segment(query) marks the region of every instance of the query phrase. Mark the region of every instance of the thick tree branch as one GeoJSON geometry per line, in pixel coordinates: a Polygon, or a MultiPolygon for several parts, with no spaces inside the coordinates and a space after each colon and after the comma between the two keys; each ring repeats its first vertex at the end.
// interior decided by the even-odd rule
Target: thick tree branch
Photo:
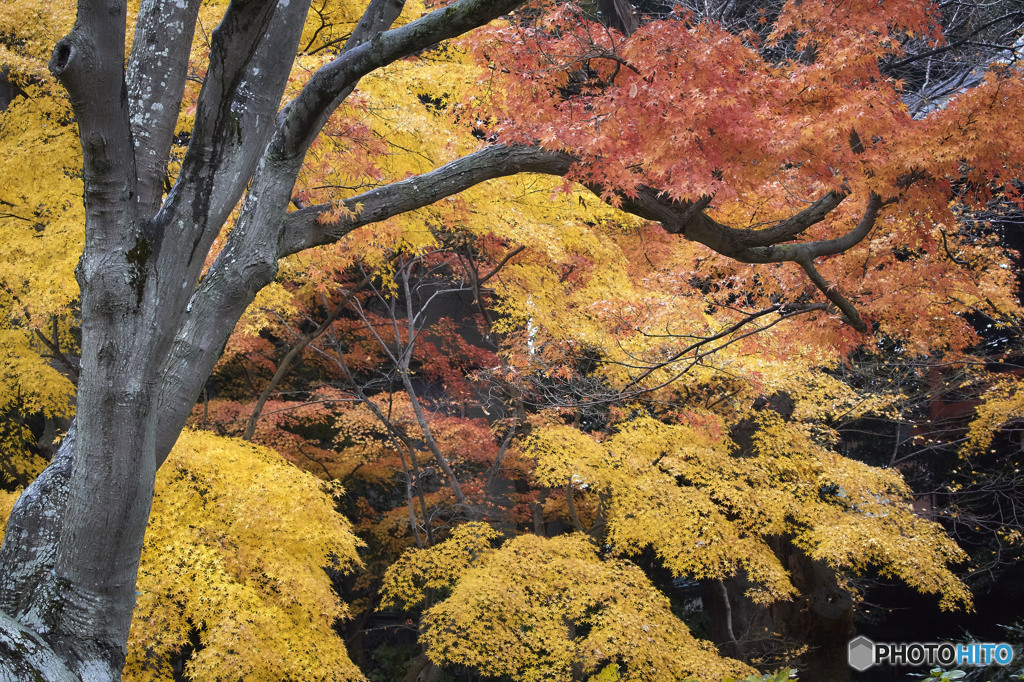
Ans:
{"type": "Polygon", "coordinates": [[[343,52],[350,50],[372,39],[381,32],[390,28],[400,15],[404,7],[405,0],[371,0],[367,8],[343,48],[343,52]]]}
{"type": "Polygon", "coordinates": [[[73,457],[76,444],[76,422],[72,421],[71,425],[51,463],[23,492],[8,521],[0,558],[0,612],[18,616],[31,606],[32,597],[55,565],[57,545],[68,496],[68,489],[73,457]]]}
{"type": "Polygon", "coordinates": [[[820,274],[815,267],[812,260],[802,260],[798,263],[818,289],[840,310],[850,325],[859,332],[866,333],[868,329],[853,304],[840,293],[836,287],[830,285],[820,274]]]}
{"type": "Polygon", "coordinates": [[[657,215],[670,232],[681,232],[689,239],[699,242],[728,257],[747,263],[771,263],[794,262],[800,265],[812,281],[833,304],[837,306],[851,326],[863,333],[868,329],[851,302],[840,293],[837,288],[828,284],[812,264],[816,258],[845,252],[866,238],[874,226],[880,209],[896,200],[883,200],[875,193],[870,194],[863,217],[853,229],[838,238],[801,243],[782,243],[797,236],[813,225],[821,221],[843,201],[846,196],[833,190],[810,206],[792,217],[764,230],[740,230],[723,225],[701,213],[694,214],[693,209],[701,204],[684,202],[672,204],[663,196],[645,188],[632,202],[639,210],[633,211],[644,217],[657,215]]]}
{"type": "Polygon", "coordinates": [[[5,680],[38,680],[42,682],[74,682],[83,678],[68,668],[61,656],[57,654],[51,646],[36,633],[0,611],[0,659],[4,664],[2,671],[5,680]]]}
{"type": "Polygon", "coordinates": [[[780,222],[769,228],[758,230],[752,230],[729,228],[739,235],[738,243],[745,248],[750,248],[766,246],[790,240],[801,234],[814,225],[824,220],[846,197],[845,193],[834,191],[830,191],[807,208],[787,219],[780,222]]]}
{"type": "Polygon", "coordinates": [[[877,195],[871,192],[863,216],[856,226],[844,235],[834,239],[792,244],[777,244],[760,247],[746,248],[726,255],[746,263],[762,263],[797,262],[815,259],[819,257],[838,254],[848,250],[865,239],[874,226],[879,210],[885,205],[892,202],[884,201],[877,195]]]}
{"type": "Polygon", "coordinates": [[[816,269],[813,263],[816,258],[845,252],[866,238],[875,225],[879,210],[889,203],[893,203],[896,199],[884,201],[877,194],[871,193],[863,216],[856,226],[843,236],[834,239],[798,244],[786,244],[748,249],[732,257],[744,262],[757,263],[781,262],[790,261],[798,263],[818,289],[840,310],[850,325],[862,333],[867,333],[868,329],[851,302],[834,286],[829,285],[816,269]]]}
{"type": "MultiPolygon", "coordinates": [[[[646,219],[661,222],[666,230],[700,243],[725,256],[747,263],[795,262],[801,265],[815,284],[841,311],[853,327],[864,332],[865,326],[851,303],[834,288],[826,285],[812,265],[815,258],[844,252],[866,238],[875,224],[879,210],[889,202],[871,193],[863,217],[852,230],[838,238],[804,243],[785,243],[826,218],[847,197],[842,192],[831,191],[802,211],[765,229],[757,230],[730,228],[702,213],[710,202],[709,196],[696,202],[673,201],[650,187],[638,187],[634,197],[623,197],[621,208],[646,219]]],[[[521,172],[532,172],[559,175],[567,173],[575,161],[571,155],[532,147],[511,147],[496,145],[457,160],[429,173],[371,190],[343,202],[351,215],[331,224],[321,224],[318,219],[330,206],[308,207],[287,215],[280,257],[311,247],[335,241],[358,227],[422,207],[484,181],[521,172]]]]}
{"type": "MultiPolygon", "coordinates": [[[[705,197],[696,202],[672,200],[654,188],[642,186],[637,188],[635,196],[622,198],[622,208],[641,217],[661,222],[668,232],[683,235],[689,240],[699,242],[720,253],[732,257],[749,249],[772,246],[792,239],[823,220],[845,199],[846,195],[832,190],[800,212],[767,228],[755,230],[729,227],[712,219],[703,213],[711,201],[711,197],[705,197]]],[[[598,194],[602,188],[590,188],[598,194]]]]}
{"type": "MultiPolygon", "coordinates": [[[[405,0],[372,0],[339,54],[344,54],[377,37],[383,32],[390,28],[400,15],[404,7],[405,0]]],[[[306,148],[319,133],[331,114],[340,106],[355,89],[358,78],[336,93],[333,100],[324,110],[316,122],[315,127],[308,130],[306,148]]]]}
{"type": "Polygon", "coordinates": [[[278,133],[269,152],[277,162],[302,157],[328,117],[340,94],[354,85],[363,76],[378,68],[484,25],[523,4],[523,0],[459,0],[406,25],[378,34],[370,41],[346,50],[331,62],[317,71],[299,95],[280,113],[278,133]]]}
{"type": "MultiPolygon", "coordinates": [[[[371,0],[352,33],[346,41],[336,60],[367,42],[377,39],[380,34],[389,29],[402,13],[406,0],[371,0]]],[[[300,154],[291,155],[292,163],[282,165],[279,169],[276,163],[271,166],[278,172],[293,172],[295,161],[303,157],[308,146],[319,133],[332,113],[341,105],[354,90],[361,76],[358,76],[335,93],[333,99],[323,110],[306,132],[306,140],[300,154]]],[[[287,120],[286,117],[279,117],[279,121],[287,120]]],[[[279,151],[273,151],[276,156],[279,151]]]]}
{"type": "MultiPolygon", "coordinates": [[[[108,314],[119,308],[125,313],[135,299],[132,285],[108,263],[101,268],[92,254],[127,254],[139,235],[135,217],[136,176],[124,76],[124,31],[126,19],[126,4],[118,0],[80,0],[75,28],[54,47],[49,64],[50,71],[67,90],[78,128],[83,158],[83,196],[86,214],[84,256],[76,274],[82,291],[83,319],[108,314]]],[[[88,335],[87,325],[83,325],[83,334],[88,335]]]]}
{"type": "MultiPolygon", "coordinates": [[[[797,262],[816,286],[842,313],[849,324],[864,334],[869,330],[851,302],[841,294],[837,288],[828,284],[813,265],[814,258],[843,253],[865,239],[874,226],[880,209],[897,199],[884,200],[874,193],[870,194],[863,217],[853,229],[838,238],[801,243],[784,243],[798,236],[812,226],[824,220],[848,195],[832,190],[799,213],[768,228],[757,230],[731,228],[712,219],[703,213],[710,200],[706,198],[696,202],[674,202],[652,188],[640,187],[635,197],[623,199],[622,208],[644,218],[660,221],[668,232],[683,234],[686,238],[700,243],[725,256],[747,263],[770,263],[797,262]]],[[[599,193],[601,188],[591,188],[599,193]]]]}
{"type": "MultiPolygon", "coordinates": [[[[174,272],[185,262],[192,284],[197,279],[210,246],[246,188],[273,132],[271,124],[280,104],[300,38],[308,2],[301,0],[252,0],[246,3],[234,0],[213,35],[210,63],[197,106],[195,123],[179,177],[154,221],[160,234],[173,229],[174,237],[160,253],[161,269],[174,272]]],[[[172,295],[180,293],[180,283],[167,282],[172,295]]]]}
{"type": "Polygon", "coordinates": [[[558,175],[564,175],[575,161],[574,157],[561,152],[552,152],[533,147],[494,145],[456,160],[428,173],[373,189],[344,201],[349,217],[342,217],[335,223],[321,223],[319,217],[332,206],[326,205],[312,206],[287,214],[284,223],[284,232],[278,257],[282,257],[316,246],[334,242],[358,227],[387,219],[396,215],[424,207],[485,181],[524,172],[558,175]]]}
{"type": "Polygon", "coordinates": [[[84,203],[95,211],[101,206],[108,209],[104,216],[113,230],[125,220],[121,214],[111,221],[110,209],[123,211],[127,201],[126,192],[135,193],[134,155],[128,123],[128,107],[124,92],[124,29],[126,18],[126,5],[118,0],[82,0],[78,6],[78,15],[74,29],[55,46],[49,64],[50,71],[68,91],[78,127],[83,154],[84,203]]]}
{"type": "Polygon", "coordinates": [[[200,0],[143,0],[138,13],[132,51],[128,64],[127,79],[131,129],[135,147],[135,162],[138,179],[137,199],[140,217],[148,219],[155,215],[161,203],[167,175],[167,162],[172,144],[186,79],[200,0]]]}

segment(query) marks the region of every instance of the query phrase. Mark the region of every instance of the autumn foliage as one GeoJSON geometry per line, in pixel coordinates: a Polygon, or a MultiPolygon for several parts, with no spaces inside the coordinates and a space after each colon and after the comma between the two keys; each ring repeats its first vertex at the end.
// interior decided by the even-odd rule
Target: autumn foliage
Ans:
{"type": "MultiPolygon", "coordinates": [[[[344,225],[363,210],[352,197],[494,145],[529,147],[559,161],[558,172],[511,175],[356,231],[330,244],[290,255],[239,321],[170,459],[161,467],[143,554],[126,676],[135,678],[356,679],[375,671],[366,632],[382,610],[402,613],[431,665],[514,679],[722,679],[800,663],[798,645],[790,658],[760,660],[695,637],[655,573],[708,586],[739,578],[754,609],[809,599],[778,547],[782,538],[856,600],[863,576],[891,578],[951,609],[970,608],[972,596],[957,569],[967,556],[935,521],[914,514],[912,492],[898,470],[848,458],[840,420],[896,418],[907,395],[890,386],[845,381],[842,368],[885,347],[947,365],[971,362],[980,339],[972,315],[1010,325],[1021,318],[1011,254],[969,215],[995,201],[1015,205],[1024,150],[1024,79],[1015,65],[994,63],[979,84],[917,116],[904,102],[910,84],[885,66],[908,56],[911,44],[941,45],[944,19],[935,5],[914,0],[802,1],[750,12],[751,25],[741,31],[682,6],[643,19],[629,36],[607,27],[587,3],[538,2],[469,35],[370,73],[329,120],[309,151],[293,192],[293,211],[320,205],[319,224],[344,225]]],[[[14,491],[37,475],[74,410],[77,295],[73,267],[82,246],[81,163],[69,105],[42,65],[50,45],[71,19],[55,8],[7,4],[0,12],[0,59],[17,94],[0,118],[0,485],[14,491]]],[[[288,87],[291,98],[334,53],[362,12],[362,3],[314,0],[288,87]]],[[[963,443],[964,457],[983,450],[1024,405],[1016,378],[989,385],[963,443]]],[[[172,187],[192,129],[209,47],[197,39],[169,171],[172,187]]],[[[226,3],[205,3],[200,22],[213,27],[226,3]]],[[[205,259],[210,268],[233,228],[231,219],[205,259]]],[[[409,1],[399,25],[433,8],[409,1]]]]}

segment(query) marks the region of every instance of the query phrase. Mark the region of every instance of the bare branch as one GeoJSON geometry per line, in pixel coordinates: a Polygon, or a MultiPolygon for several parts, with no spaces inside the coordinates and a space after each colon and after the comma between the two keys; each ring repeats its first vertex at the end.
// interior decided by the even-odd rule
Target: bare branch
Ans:
{"type": "MultiPolygon", "coordinates": [[[[912,54],[900,60],[884,64],[880,70],[885,74],[890,75],[902,68],[920,60],[930,58],[972,43],[972,38],[981,35],[990,28],[1012,19],[1019,22],[1024,16],[1024,11],[1013,11],[977,26],[965,37],[956,41],[948,42],[934,48],[912,54]]],[[[999,50],[1013,50],[1013,45],[998,45],[993,47],[999,50]]]]}
{"type": "Polygon", "coordinates": [[[257,399],[242,437],[244,440],[251,441],[264,405],[273,391],[279,384],[287,373],[296,357],[305,349],[307,345],[320,336],[335,322],[353,297],[373,279],[377,272],[371,272],[350,288],[340,302],[330,310],[326,318],[317,328],[302,336],[298,342],[292,346],[282,359],[274,374],[257,399]]]}
{"type": "Polygon", "coordinates": [[[77,364],[62,351],[56,342],[45,335],[38,329],[33,329],[34,333],[39,340],[49,349],[52,354],[53,358],[62,364],[70,381],[77,386],[80,373],[80,369],[77,364]]]}
{"type": "Polygon", "coordinates": [[[474,288],[476,292],[477,297],[479,297],[479,291],[476,287],[481,286],[498,274],[503,267],[514,257],[525,250],[526,246],[519,246],[509,252],[485,275],[481,276],[476,280],[474,288]]]}
{"type": "Polygon", "coordinates": [[[655,371],[666,366],[703,346],[729,336],[751,323],[764,316],[778,312],[782,309],[782,305],[774,305],[768,308],[751,313],[740,320],[717,333],[710,336],[701,338],[696,342],[687,346],[675,353],[670,357],[648,368],[628,383],[623,390],[624,392],[633,387],[638,385],[655,371]]]}

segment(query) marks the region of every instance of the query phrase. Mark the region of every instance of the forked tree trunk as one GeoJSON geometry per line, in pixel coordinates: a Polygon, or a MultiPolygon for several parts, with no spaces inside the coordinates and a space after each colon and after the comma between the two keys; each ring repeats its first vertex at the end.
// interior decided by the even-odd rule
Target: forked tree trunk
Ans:
{"type": "MultiPolygon", "coordinates": [[[[331,228],[318,224],[319,206],[298,216],[286,212],[304,153],[330,114],[368,72],[481,25],[516,7],[521,0],[463,0],[398,29],[387,30],[402,10],[401,0],[373,0],[338,58],[318,72],[309,87],[278,115],[309,3],[286,0],[235,0],[212,37],[211,56],[188,151],[173,190],[162,196],[200,0],[142,0],[133,49],[126,69],[124,61],[125,4],[120,0],[81,0],[76,26],[55,48],[50,70],[66,86],[77,118],[84,158],[85,248],[78,270],[82,310],[82,362],[75,423],[49,468],[22,494],[9,520],[0,559],[0,679],[118,679],[124,663],[138,568],[157,470],[168,454],[235,324],[257,292],[275,277],[279,257],[338,238],[356,227],[425,205],[487,179],[530,169],[531,154],[507,151],[439,172],[419,190],[414,183],[400,183],[355,200],[368,202],[360,219],[331,228]],[[206,253],[243,193],[246,201],[224,250],[200,281],[206,253]]],[[[542,163],[566,167],[565,157],[541,156],[542,163]]]]}

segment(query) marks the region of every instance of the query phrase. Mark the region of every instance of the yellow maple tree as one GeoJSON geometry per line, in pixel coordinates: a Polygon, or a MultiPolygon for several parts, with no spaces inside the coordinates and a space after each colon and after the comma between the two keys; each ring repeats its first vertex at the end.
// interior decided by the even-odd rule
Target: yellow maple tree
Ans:
{"type": "Polygon", "coordinates": [[[36,414],[59,424],[72,415],[74,387],[68,377],[76,375],[72,308],[78,292],[73,272],[82,245],[84,213],[82,204],[81,157],[73,116],[66,96],[45,68],[52,44],[74,21],[70,9],[58,3],[5,3],[0,9],[0,31],[7,37],[0,49],[5,81],[16,95],[0,114],[0,228],[5,236],[0,242],[0,371],[0,412],[8,416],[0,426],[0,484],[26,486],[45,465],[27,419],[36,414]]]}
{"type": "Polygon", "coordinates": [[[547,539],[529,534],[508,540],[495,550],[489,545],[500,536],[487,526],[467,523],[457,529],[447,541],[428,549],[410,550],[386,572],[383,604],[415,607],[426,600],[425,589],[444,596],[423,613],[423,639],[429,657],[437,663],[455,663],[469,666],[486,675],[507,675],[514,680],[528,682],[549,679],[603,679],[610,665],[621,680],[677,680],[686,678],[717,679],[754,672],[741,662],[720,657],[710,643],[698,641],[672,612],[668,601],[637,566],[622,560],[602,560],[593,541],[579,534],[547,539]]]}
{"type": "Polygon", "coordinates": [[[785,422],[776,413],[766,410],[755,417],[757,427],[749,451],[737,453],[723,422],[710,414],[694,414],[695,425],[669,425],[643,415],[619,426],[616,433],[602,442],[569,427],[553,425],[535,430],[528,443],[528,454],[537,460],[537,477],[549,486],[569,487],[566,495],[606,493],[607,541],[618,553],[632,554],[651,546],[674,575],[716,580],[744,571],[755,585],[748,594],[764,604],[796,594],[787,571],[766,541],[774,536],[789,536],[807,555],[841,571],[861,572],[873,566],[922,592],[937,593],[944,609],[970,604],[970,593],[948,567],[965,556],[938,525],[915,516],[909,504],[909,491],[897,472],[871,467],[832,452],[802,424],[785,422]]]}
{"type": "Polygon", "coordinates": [[[172,658],[187,645],[195,649],[185,660],[185,671],[192,679],[362,679],[332,625],[349,614],[334,590],[328,570],[344,573],[358,565],[357,541],[345,519],[335,512],[333,497],[322,482],[286,463],[276,453],[250,444],[202,432],[184,433],[160,473],[138,579],[138,596],[129,643],[128,679],[151,680],[168,679],[172,658]]]}

